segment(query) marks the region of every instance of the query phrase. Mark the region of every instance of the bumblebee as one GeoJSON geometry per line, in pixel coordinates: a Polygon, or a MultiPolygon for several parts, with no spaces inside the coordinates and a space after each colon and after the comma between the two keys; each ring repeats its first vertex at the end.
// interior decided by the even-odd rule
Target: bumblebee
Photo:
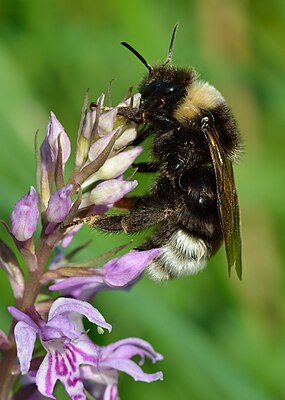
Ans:
{"type": "Polygon", "coordinates": [[[194,274],[203,269],[212,255],[218,250],[224,239],[229,273],[234,266],[240,280],[242,276],[241,241],[238,197],[235,185],[232,164],[238,156],[241,148],[241,140],[234,117],[220,92],[207,82],[199,79],[194,69],[171,66],[172,49],[178,24],[174,26],[167,57],[161,65],[151,66],[129,43],[121,42],[149,69],[139,86],[141,97],[139,108],[121,108],[118,113],[142,128],[134,144],[141,142],[148,136],[152,136],[152,161],[148,163],[140,163],[136,165],[139,172],[158,172],[149,194],[136,199],[132,203],[130,213],[118,215],[102,215],[92,218],[92,225],[106,231],[123,231],[130,234],[155,225],[157,230],[137,249],[142,250],[161,248],[160,254],[148,267],[148,273],[154,279],[159,281],[194,274]]]}

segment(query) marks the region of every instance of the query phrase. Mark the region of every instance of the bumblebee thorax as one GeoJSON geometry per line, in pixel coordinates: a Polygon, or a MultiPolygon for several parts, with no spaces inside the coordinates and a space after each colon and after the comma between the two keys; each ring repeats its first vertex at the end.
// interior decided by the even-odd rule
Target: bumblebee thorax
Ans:
{"type": "Polygon", "coordinates": [[[224,99],[220,92],[213,86],[208,83],[208,82],[200,80],[196,80],[189,84],[187,88],[186,93],[182,101],[178,105],[174,112],[174,117],[182,124],[186,121],[193,119],[200,115],[204,110],[211,111],[215,109],[225,103],[224,99]]]}

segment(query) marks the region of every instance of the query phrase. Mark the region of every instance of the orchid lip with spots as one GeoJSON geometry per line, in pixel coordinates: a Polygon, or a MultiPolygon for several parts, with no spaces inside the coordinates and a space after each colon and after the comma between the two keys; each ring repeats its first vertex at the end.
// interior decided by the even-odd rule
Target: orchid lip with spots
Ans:
{"type": "Polygon", "coordinates": [[[83,380],[91,381],[96,391],[96,384],[101,383],[102,377],[106,375],[105,383],[112,370],[116,378],[112,384],[118,382],[117,371],[122,371],[130,375],[136,380],[151,382],[162,378],[162,372],[150,374],[144,372],[131,358],[138,354],[141,358],[141,363],[147,356],[153,363],[161,360],[162,356],[154,350],[150,344],[143,340],[136,338],[125,339],[102,348],[93,344],[84,331],[81,315],[87,317],[89,321],[111,332],[112,327],[96,309],[88,303],[79,300],[67,298],[58,298],[51,307],[47,321],[43,320],[35,313],[31,316],[22,312],[14,307],[9,307],[9,311],[18,322],[15,327],[15,337],[20,364],[21,372],[25,374],[29,371],[34,346],[37,334],[39,336],[42,344],[47,353],[38,369],[35,378],[36,386],[42,395],[53,398],[53,392],[57,379],[62,383],[71,399],[85,399],[83,380]]]}
{"type": "Polygon", "coordinates": [[[17,346],[18,356],[22,373],[27,373],[29,369],[34,346],[37,334],[40,338],[41,342],[47,353],[43,361],[38,370],[36,377],[36,383],[39,391],[45,396],[53,398],[53,392],[54,386],[57,380],[61,381],[70,397],[73,398],[80,395],[82,399],[85,398],[83,385],[80,375],[79,365],[83,364],[96,366],[96,357],[92,354],[96,353],[96,347],[87,337],[84,331],[81,321],[76,314],[83,315],[88,318],[90,322],[94,323],[100,327],[111,331],[111,325],[107,323],[102,315],[90,304],[76,299],[58,298],[53,304],[49,312],[48,321],[44,321],[38,315],[35,319],[13,307],[9,307],[9,311],[15,319],[19,321],[15,327],[15,338],[17,346]]]}

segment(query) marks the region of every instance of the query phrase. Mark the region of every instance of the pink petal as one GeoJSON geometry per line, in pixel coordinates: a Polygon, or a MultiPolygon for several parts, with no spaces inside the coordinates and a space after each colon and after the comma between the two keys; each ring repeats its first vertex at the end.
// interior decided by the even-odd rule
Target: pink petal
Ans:
{"type": "Polygon", "coordinates": [[[79,224],[77,225],[76,225],[67,229],[62,240],[62,247],[65,248],[69,246],[69,245],[72,241],[76,233],[80,230],[83,225],[84,224],[79,224]]]}
{"type": "Polygon", "coordinates": [[[103,385],[108,385],[116,384],[118,383],[119,375],[117,371],[113,369],[107,369],[102,373],[98,367],[98,365],[93,366],[89,365],[83,365],[80,367],[81,375],[82,379],[85,380],[103,385]]]}
{"type": "Polygon", "coordinates": [[[62,293],[62,295],[68,295],[74,298],[80,299],[81,300],[88,301],[94,297],[98,291],[109,289],[108,285],[104,283],[103,277],[95,275],[93,276],[72,277],[70,278],[64,279],[50,286],[49,290],[53,291],[54,290],[60,290],[62,293]]]}
{"type": "Polygon", "coordinates": [[[16,324],[14,331],[17,348],[17,355],[19,359],[22,374],[27,373],[30,367],[30,363],[32,356],[33,351],[36,338],[36,331],[29,325],[21,321],[16,324]]]}
{"type": "Polygon", "coordinates": [[[104,394],[104,399],[102,400],[117,400],[118,398],[118,388],[116,384],[111,384],[113,385],[108,385],[104,394]]]}
{"type": "Polygon", "coordinates": [[[58,378],[58,377],[55,370],[54,365],[55,364],[53,355],[49,352],[45,357],[38,370],[36,377],[36,382],[39,392],[43,395],[54,399],[56,398],[52,395],[55,384],[58,378]]]}
{"type": "Polygon", "coordinates": [[[132,360],[120,359],[114,359],[110,358],[110,359],[104,361],[100,363],[100,367],[103,368],[112,368],[122,372],[126,373],[131,376],[137,381],[150,382],[152,382],[156,380],[163,380],[163,376],[162,372],[159,372],[151,374],[144,373],[140,367],[133,361],[132,360]]]}
{"type": "Polygon", "coordinates": [[[16,307],[10,306],[8,308],[9,313],[16,319],[16,320],[24,322],[32,328],[33,330],[38,331],[39,331],[39,327],[38,326],[30,316],[23,312],[19,310],[16,307]]]}
{"type": "Polygon", "coordinates": [[[112,329],[111,325],[106,322],[104,318],[99,311],[90,304],[86,302],[79,300],[68,298],[58,298],[53,304],[50,310],[49,315],[49,320],[58,315],[67,312],[76,312],[81,314],[87,317],[89,321],[94,323],[99,326],[106,329],[110,332],[112,329]]]}
{"type": "Polygon", "coordinates": [[[100,136],[102,136],[110,133],[113,129],[114,124],[117,116],[117,109],[116,107],[112,109],[111,110],[100,115],[99,122],[99,132],[100,136]]]}
{"type": "Polygon", "coordinates": [[[53,291],[56,290],[62,290],[66,289],[80,285],[83,285],[91,283],[98,284],[102,284],[103,280],[102,276],[99,276],[95,275],[93,276],[82,276],[67,278],[60,281],[50,286],[49,285],[49,290],[53,291]]]}
{"type": "Polygon", "coordinates": [[[116,132],[117,131],[112,131],[114,132],[111,132],[107,135],[102,137],[92,144],[88,153],[88,157],[90,161],[92,161],[96,159],[102,152],[106,147],[116,132]]]}
{"type": "Polygon", "coordinates": [[[91,111],[89,111],[87,112],[86,117],[84,122],[83,131],[83,136],[88,139],[90,138],[91,133],[93,125],[95,121],[97,110],[95,109],[91,111]]]}
{"type": "Polygon", "coordinates": [[[112,179],[117,177],[121,175],[130,167],[133,162],[139,155],[143,151],[143,147],[137,146],[132,149],[121,152],[112,157],[107,160],[104,164],[97,172],[92,175],[92,181],[112,179]]]}
{"type": "Polygon", "coordinates": [[[146,341],[139,338],[132,337],[120,340],[107,346],[102,349],[102,359],[104,360],[108,358],[130,358],[137,354],[142,356],[143,355],[147,356],[150,360],[154,363],[163,359],[163,356],[155,351],[153,347],[146,341]]]}
{"type": "Polygon", "coordinates": [[[133,127],[125,130],[119,137],[116,141],[114,145],[114,149],[116,150],[121,149],[128,145],[130,143],[136,138],[137,134],[137,129],[133,127]]]}
{"type": "Polygon", "coordinates": [[[63,341],[60,346],[58,341],[51,341],[51,343],[46,343],[46,347],[48,348],[48,353],[45,358],[38,371],[36,378],[38,389],[43,395],[54,398],[52,395],[55,383],[57,379],[61,381],[66,391],[72,400],[76,400],[85,399],[84,389],[80,375],[79,364],[89,364],[96,365],[97,361],[96,354],[97,349],[89,339],[84,339],[76,341],[76,345],[72,343],[65,345],[63,341]]]}
{"type": "Polygon", "coordinates": [[[159,255],[160,251],[159,249],[150,249],[152,250],[140,251],[132,251],[120,257],[118,257],[110,261],[103,267],[105,271],[105,281],[109,286],[116,287],[122,287],[131,283],[131,282],[139,277],[152,260],[154,258],[159,255]]]}
{"type": "Polygon", "coordinates": [[[138,182],[136,180],[132,181],[127,181],[115,179],[111,179],[103,182],[97,185],[96,188],[91,191],[90,200],[96,205],[107,205],[112,204],[123,198],[126,194],[133,190],[137,186],[138,182]]]}

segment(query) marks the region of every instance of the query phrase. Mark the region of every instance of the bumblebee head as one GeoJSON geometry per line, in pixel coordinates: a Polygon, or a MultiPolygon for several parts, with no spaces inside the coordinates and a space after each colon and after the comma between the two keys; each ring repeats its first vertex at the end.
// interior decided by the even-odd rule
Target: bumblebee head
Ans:
{"type": "Polygon", "coordinates": [[[196,78],[196,74],[193,69],[179,68],[170,65],[172,56],[173,46],[178,24],[176,24],[173,29],[166,59],[163,63],[157,66],[151,66],[141,54],[125,41],[120,43],[127,48],[145,65],[148,70],[148,74],[144,77],[139,86],[139,91],[141,94],[141,107],[146,110],[150,107],[154,107],[160,109],[174,110],[177,104],[186,94],[187,88],[196,78]]]}

